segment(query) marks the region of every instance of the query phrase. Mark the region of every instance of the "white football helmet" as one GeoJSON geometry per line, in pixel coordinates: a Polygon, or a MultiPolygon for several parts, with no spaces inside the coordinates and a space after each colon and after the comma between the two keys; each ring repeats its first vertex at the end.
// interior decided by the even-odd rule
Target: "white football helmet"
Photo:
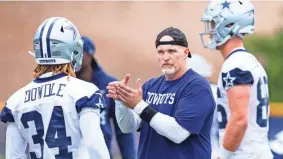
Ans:
{"type": "Polygon", "coordinates": [[[37,64],[44,65],[48,65],[65,64],[71,62],[73,66],[75,71],[79,71],[81,67],[83,55],[83,42],[79,33],[75,25],[67,19],[62,17],[53,17],[45,20],[37,29],[34,36],[33,43],[36,61],[37,64]]]}
{"type": "Polygon", "coordinates": [[[252,4],[249,0],[212,0],[208,5],[202,17],[201,16],[201,20],[205,25],[205,31],[200,34],[202,43],[205,48],[216,49],[216,47],[223,45],[226,41],[230,39],[234,36],[238,36],[242,38],[245,35],[254,33],[254,8],[252,4]],[[207,39],[207,42],[203,39],[207,39]]]}

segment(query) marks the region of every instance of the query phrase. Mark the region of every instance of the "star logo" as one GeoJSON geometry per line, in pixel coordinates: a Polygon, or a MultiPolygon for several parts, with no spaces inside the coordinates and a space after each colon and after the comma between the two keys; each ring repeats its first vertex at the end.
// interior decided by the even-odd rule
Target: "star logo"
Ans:
{"type": "Polygon", "coordinates": [[[226,1],[226,0],[224,1],[226,2],[222,3],[223,8],[222,9],[226,8],[230,9],[229,6],[231,3],[226,1]]]}
{"type": "Polygon", "coordinates": [[[99,101],[100,102],[96,103],[96,106],[100,107],[98,108],[103,108],[104,107],[102,101],[100,97],[99,96],[99,101]]]}
{"type": "Polygon", "coordinates": [[[73,25],[69,25],[71,26],[67,26],[63,28],[69,30],[73,32],[73,40],[76,38],[77,34],[76,30],[73,25]]]}
{"type": "Polygon", "coordinates": [[[231,77],[229,71],[226,76],[227,77],[223,77],[223,79],[225,83],[225,89],[227,89],[233,86],[234,85],[233,82],[236,78],[235,77],[231,77]]]}
{"type": "Polygon", "coordinates": [[[102,100],[103,96],[102,98],[102,94],[98,93],[94,93],[100,96],[98,98],[98,103],[96,103],[96,107],[97,106],[100,108],[104,108],[104,106],[102,100]]]}

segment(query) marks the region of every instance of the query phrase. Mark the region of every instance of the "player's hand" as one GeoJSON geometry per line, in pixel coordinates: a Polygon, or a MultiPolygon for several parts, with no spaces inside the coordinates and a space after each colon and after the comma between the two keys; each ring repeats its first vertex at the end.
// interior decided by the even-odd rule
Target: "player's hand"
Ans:
{"type": "Polygon", "coordinates": [[[130,78],[130,76],[128,73],[122,81],[118,81],[110,82],[106,88],[108,90],[108,94],[106,94],[107,97],[112,98],[115,100],[119,100],[118,97],[117,93],[117,89],[119,85],[123,85],[128,86],[128,82],[130,78]]]}
{"type": "Polygon", "coordinates": [[[118,99],[124,103],[127,107],[133,109],[142,99],[142,88],[140,83],[140,79],[137,79],[136,84],[136,89],[131,88],[128,86],[124,84],[119,84],[119,86],[116,91],[117,95],[118,95],[118,99]]]}

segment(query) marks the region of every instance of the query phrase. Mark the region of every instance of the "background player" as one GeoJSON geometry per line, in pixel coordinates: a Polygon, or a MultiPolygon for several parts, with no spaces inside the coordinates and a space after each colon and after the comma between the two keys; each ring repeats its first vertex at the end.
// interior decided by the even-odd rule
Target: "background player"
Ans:
{"type": "MultiPolygon", "coordinates": [[[[210,87],[211,87],[213,95],[215,100],[217,99],[217,85],[212,82],[211,77],[213,72],[213,68],[211,64],[202,56],[198,54],[192,54],[193,58],[188,58],[187,61],[187,67],[192,69],[202,76],[206,78],[210,83],[210,87]]],[[[217,109],[215,109],[213,119],[213,121],[210,133],[211,141],[211,147],[212,151],[211,155],[211,159],[217,159],[219,155],[219,133],[218,126],[217,113],[217,109]]]]}
{"type": "Polygon", "coordinates": [[[268,141],[269,117],[269,103],[268,80],[265,70],[255,57],[244,48],[243,41],[244,36],[254,32],[254,8],[251,2],[247,0],[216,0],[209,3],[201,19],[205,26],[205,32],[201,33],[202,42],[205,48],[218,49],[221,53],[225,60],[220,73],[218,83],[217,98],[217,103],[218,113],[222,115],[219,118],[219,129],[221,148],[220,146],[221,159],[231,158],[252,159],[271,159],[273,156],[270,150],[268,141]],[[206,45],[204,36],[208,36],[210,39],[206,45]]]}
{"type": "Polygon", "coordinates": [[[37,29],[35,33],[33,43],[35,54],[36,63],[38,64],[34,71],[34,80],[24,87],[20,89],[9,98],[1,113],[1,121],[7,122],[6,143],[6,159],[22,158],[24,156],[27,144],[29,144],[29,154],[31,159],[65,159],[84,158],[89,155],[90,158],[99,158],[108,159],[109,155],[107,149],[100,126],[100,108],[103,107],[103,99],[98,89],[95,85],[85,82],[75,78],[75,72],[80,69],[82,61],[83,44],[79,33],[75,25],[65,18],[59,17],[53,17],[44,21],[37,29]],[[83,138],[88,148],[80,147],[83,138]],[[88,124],[90,120],[92,124],[88,124]]]}
{"type": "MultiPolygon", "coordinates": [[[[123,159],[134,159],[136,155],[135,148],[134,137],[132,133],[123,133],[120,129],[117,123],[115,116],[115,101],[111,98],[105,98],[105,105],[101,112],[101,128],[104,135],[105,141],[109,151],[111,157],[112,159],[112,150],[111,146],[112,138],[112,129],[110,119],[113,119],[113,123],[114,125],[117,142],[119,146],[121,155],[123,159]]],[[[106,87],[109,83],[113,81],[117,81],[117,79],[107,74],[94,56],[96,49],[95,45],[92,40],[88,37],[82,35],[83,45],[83,49],[84,53],[82,67],[77,73],[76,71],[77,78],[90,82],[96,85],[100,90],[103,97],[106,97],[107,91],[106,87]]]]}

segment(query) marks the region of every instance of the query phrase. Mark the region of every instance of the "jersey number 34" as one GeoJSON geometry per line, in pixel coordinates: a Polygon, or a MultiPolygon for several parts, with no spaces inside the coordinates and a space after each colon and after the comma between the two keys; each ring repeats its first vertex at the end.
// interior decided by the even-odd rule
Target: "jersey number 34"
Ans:
{"type": "Polygon", "coordinates": [[[73,144],[72,143],[71,137],[67,137],[66,135],[66,131],[64,117],[63,110],[61,106],[55,106],[53,110],[49,125],[45,136],[45,140],[43,139],[44,133],[44,126],[42,118],[42,116],[39,112],[35,111],[28,112],[23,114],[21,118],[21,121],[25,129],[29,128],[28,122],[33,121],[35,124],[36,130],[36,134],[32,136],[33,143],[36,144],[40,144],[41,152],[41,156],[37,156],[34,152],[30,152],[30,155],[31,159],[43,159],[44,151],[44,142],[47,142],[46,143],[49,148],[53,148],[57,147],[59,148],[59,152],[60,153],[55,156],[56,159],[72,159],[72,153],[68,152],[68,146],[73,144]]]}

